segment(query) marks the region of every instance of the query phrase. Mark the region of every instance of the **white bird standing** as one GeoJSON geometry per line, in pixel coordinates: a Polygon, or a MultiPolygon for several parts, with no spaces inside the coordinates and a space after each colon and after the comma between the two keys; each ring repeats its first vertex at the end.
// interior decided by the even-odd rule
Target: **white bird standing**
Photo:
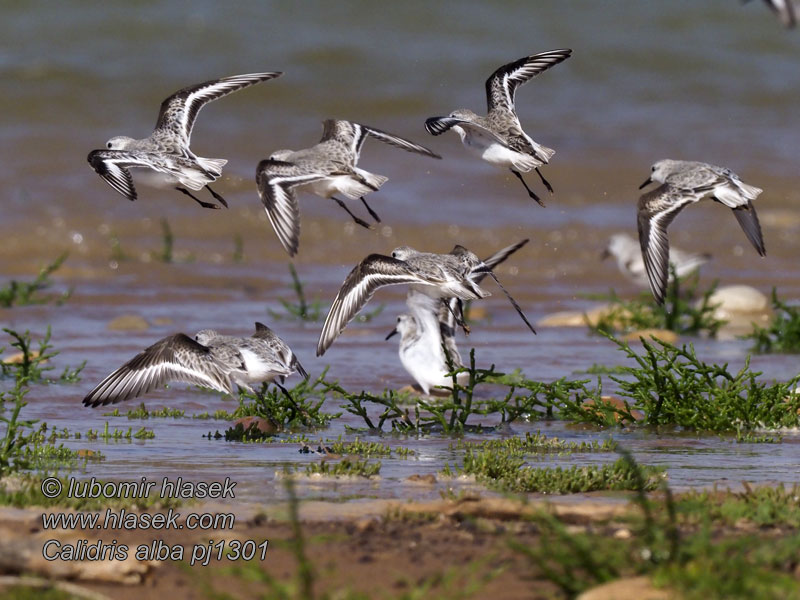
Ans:
{"type": "MultiPolygon", "coordinates": [[[[601,256],[602,260],[613,256],[620,272],[640,286],[648,287],[648,280],[645,269],[645,265],[640,244],[630,235],[623,233],[611,235],[608,243],[601,256]]],[[[674,247],[669,247],[669,264],[674,268],[679,279],[695,271],[710,259],[711,255],[707,253],[702,254],[690,253],[674,247]]],[[[670,283],[673,279],[671,269],[668,275],[670,283]]]]}
{"type": "Polygon", "coordinates": [[[486,117],[482,117],[467,109],[457,109],[448,116],[432,117],[426,120],[425,127],[433,135],[440,135],[451,128],[458,133],[464,145],[489,163],[504,169],[508,168],[522,183],[531,198],[544,207],[542,199],[529,187],[520,173],[535,170],[550,193],[554,193],[553,188],[540,172],[539,167],[549,162],[556,151],[539,144],[524,132],[515,109],[515,92],[518,87],[553,66],[567,59],[571,55],[572,49],[559,49],[528,56],[500,67],[488,78],[485,84],[488,110],[486,117]]]}
{"type": "Polygon", "coordinates": [[[136,200],[137,194],[129,168],[145,168],[156,172],[145,181],[156,186],[181,184],[174,188],[190,197],[204,208],[219,209],[218,205],[202,201],[189,191],[206,188],[218,202],[227,207],[226,200],[207,185],[221,175],[226,159],[196,157],[189,147],[192,129],[198,113],[205,104],[246,87],[281,76],[282,72],[265,72],[239,75],[209,81],[184,88],[165,99],[161,105],[155,130],[148,138],[140,139],[118,136],[111,138],[104,149],[92,150],[87,160],[97,173],[113,188],[131,201],[136,200]]]}
{"type": "Polygon", "coordinates": [[[652,182],[662,183],[659,187],[642,195],[638,202],[637,215],[640,245],[651,290],[657,302],[663,305],[668,278],[669,244],[666,231],[670,223],[683,208],[699,201],[707,196],[731,208],[748,239],[761,257],[766,255],[761,228],[752,202],[763,190],[742,182],[738,175],[729,169],[700,162],[665,159],[654,163],[650,177],[641,185],[640,190],[652,182]]]}
{"type": "MultiPolygon", "coordinates": [[[[446,375],[451,370],[448,364],[448,355],[452,365],[456,367],[464,366],[455,341],[456,319],[456,299],[435,299],[414,289],[410,289],[405,300],[411,314],[401,314],[397,319],[397,327],[386,337],[387,341],[395,334],[400,334],[399,355],[402,364],[406,370],[417,382],[426,395],[432,388],[452,386],[452,378],[446,375]]],[[[491,270],[527,243],[526,239],[497,252],[483,261],[491,270]]],[[[459,383],[464,383],[469,373],[462,373],[457,376],[459,383]]],[[[479,284],[486,274],[475,275],[474,282],[479,284]]]]}

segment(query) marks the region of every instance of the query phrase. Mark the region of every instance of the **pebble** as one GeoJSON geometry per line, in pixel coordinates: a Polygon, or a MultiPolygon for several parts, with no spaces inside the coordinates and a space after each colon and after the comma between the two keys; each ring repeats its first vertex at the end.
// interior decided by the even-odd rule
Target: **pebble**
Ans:
{"type": "Polygon", "coordinates": [[[114,331],[144,331],[149,329],[149,324],[144,318],[138,315],[123,315],[114,319],[107,324],[107,329],[114,331]]]}
{"type": "Polygon", "coordinates": [[[618,580],[604,584],[586,591],[578,596],[576,600],[676,600],[679,596],[671,591],[654,587],[649,577],[645,576],[627,578],[618,580]]]}

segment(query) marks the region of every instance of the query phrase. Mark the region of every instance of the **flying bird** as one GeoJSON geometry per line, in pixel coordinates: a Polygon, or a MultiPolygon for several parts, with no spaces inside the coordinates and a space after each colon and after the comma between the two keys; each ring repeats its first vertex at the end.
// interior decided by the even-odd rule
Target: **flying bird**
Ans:
{"type": "Polygon", "coordinates": [[[531,331],[535,332],[519,306],[499,282],[490,268],[473,253],[458,244],[449,254],[423,253],[407,246],[396,248],[390,256],[371,254],[354,267],[343,283],[328,313],[318,341],[317,356],[323,355],[352,319],[372,297],[377,289],[389,285],[408,284],[414,289],[433,298],[456,298],[459,308],[454,318],[467,331],[458,301],[485,298],[491,294],[480,287],[475,281],[480,274],[489,274],[507,297],[531,331]]]}
{"type": "Polygon", "coordinates": [[[205,187],[218,202],[227,207],[225,199],[207,185],[219,178],[227,159],[197,157],[189,148],[192,129],[200,109],[207,103],[244,88],[280,76],[282,72],[265,72],[239,75],[209,81],[184,88],[165,99],[161,105],[155,129],[149,137],[142,139],[119,136],[111,138],[104,149],[93,150],[88,156],[88,162],[105,181],[118,192],[132,201],[137,199],[137,194],[129,168],[144,168],[150,170],[145,182],[158,186],[175,186],[176,190],[190,197],[204,208],[218,209],[219,205],[202,201],[188,190],[197,191],[205,187]]]}
{"type": "Polygon", "coordinates": [[[194,339],[182,333],[167,336],[144,350],[105,378],[83,399],[83,405],[94,407],[116,403],[140,396],[173,381],[197,385],[233,395],[235,385],[259,396],[253,385],[273,382],[291,399],[287,390],[281,385],[286,377],[296,372],[307,379],[308,375],[288,345],[266,326],[257,322],[252,337],[236,337],[221,335],[213,330],[199,330],[194,339]]]}
{"type": "Polygon", "coordinates": [[[349,199],[360,199],[375,221],[380,223],[380,219],[363,197],[373,191],[377,191],[389,178],[356,167],[365,140],[368,136],[407,151],[435,158],[442,158],[430,150],[406,139],[369,126],[342,120],[329,119],[323,122],[323,134],[320,142],[313,147],[296,151],[279,149],[257,165],[256,176],[259,195],[271,224],[284,248],[291,257],[299,251],[300,217],[296,192],[305,190],[324,198],[334,199],[360,226],[368,228],[369,224],[354,215],[346,205],[336,194],[340,194],[349,199]]]}
{"type": "MultiPolygon", "coordinates": [[[[764,0],[764,3],[777,15],[784,27],[789,28],[795,27],[797,20],[797,9],[794,0],[764,0]]],[[[744,0],[744,4],[750,1],[748,0],[744,0]]]]}
{"type": "Polygon", "coordinates": [[[760,256],[766,255],[761,229],[752,201],[763,191],[759,188],[743,183],[738,175],[729,169],[700,162],[665,159],[654,163],[650,177],[641,185],[641,189],[653,182],[661,183],[659,187],[642,195],[638,202],[638,226],[640,246],[651,291],[659,304],[663,304],[668,279],[669,243],[666,229],[678,213],[685,207],[708,197],[731,208],[745,234],[760,256]]]}
{"type": "Polygon", "coordinates": [[[467,109],[457,109],[448,116],[432,117],[426,120],[425,127],[431,135],[439,135],[450,129],[457,132],[465,146],[484,160],[503,169],[508,168],[522,183],[531,198],[544,207],[542,199],[529,188],[521,173],[535,170],[549,192],[553,194],[553,188],[540,172],[539,167],[549,162],[556,151],[539,144],[523,131],[515,109],[515,92],[518,87],[548,69],[567,59],[572,53],[572,49],[558,49],[524,57],[499,68],[488,78],[485,85],[488,109],[487,117],[480,116],[467,109]]]}

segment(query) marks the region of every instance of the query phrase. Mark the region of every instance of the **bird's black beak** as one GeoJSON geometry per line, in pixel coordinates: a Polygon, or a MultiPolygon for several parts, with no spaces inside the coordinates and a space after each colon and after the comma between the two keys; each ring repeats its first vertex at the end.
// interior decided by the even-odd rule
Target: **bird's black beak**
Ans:
{"type": "Polygon", "coordinates": [[[608,259],[611,255],[611,253],[608,248],[605,248],[602,252],[600,256],[600,260],[602,261],[608,259]]]}
{"type": "Polygon", "coordinates": [[[397,328],[395,328],[386,336],[385,340],[388,340],[396,334],[398,333],[398,332],[397,328]]]}
{"type": "Polygon", "coordinates": [[[652,183],[652,180],[649,176],[648,178],[645,182],[640,185],[638,189],[640,189],[640,190],[651,183],[652,183]]]}

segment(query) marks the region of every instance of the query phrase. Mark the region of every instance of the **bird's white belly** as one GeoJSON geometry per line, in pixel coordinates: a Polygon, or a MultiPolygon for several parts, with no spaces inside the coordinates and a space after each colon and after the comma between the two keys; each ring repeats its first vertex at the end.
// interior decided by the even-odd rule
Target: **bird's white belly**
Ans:
{"type": "Polygon", "coordinates": [[[273,381],[278,374],[275,370],[271,369],[269,363],[265,361],[250,350],[241,347],[239,350],[244,361],[245,371],[237,375],[238,379],[250,384],[273,381]]]}
{"type": "Polygon", "coordinates": [[[520,154],[498,143],[494,142],[481,149],[480,155],[482,159],[491,164],[503,168],[508,168],[514,166],[520,154]]]}
{"type": "Polygon", "coordinates": [[[502,144],[498,143],[494,138],[487,135],[481,135],[470,130],[466,130],[455,125],[453,129],[457,131],[461,137],[463,143],[466,148],[487,162],[501,168],[508,168],[513,166],[518,163],[521,156],[523,159],[530,160],[528,158],[502,144]]]}
{"type": "Polygon", "coordinates": [[[298,186],[299,188],[324,198],[330,198],[335,195],[342,194],[351,199],[356,199],[368,193],[372,190],[354,179],[349,175],[334,175],[302,186],[298,186]]]}
{"type": "Polygon", "coordinates": [[[167,173],[148,169],[144,170],[137,169],[135,172],[136,176],[136,182],[141,183],[154,188],[167,188],[174,187],[179,181],[176,176],[167,173]]]}
{"type": "Polygon", "coordinates": [[[436,386],[452,386],[452,379],[445,376],[447,372],[446,364],[440,347],[434,348],[432,343],[422,339],[413,345],[400,351],[400,360],[406,370],[417,382],[426,394],[436,386]]]}

